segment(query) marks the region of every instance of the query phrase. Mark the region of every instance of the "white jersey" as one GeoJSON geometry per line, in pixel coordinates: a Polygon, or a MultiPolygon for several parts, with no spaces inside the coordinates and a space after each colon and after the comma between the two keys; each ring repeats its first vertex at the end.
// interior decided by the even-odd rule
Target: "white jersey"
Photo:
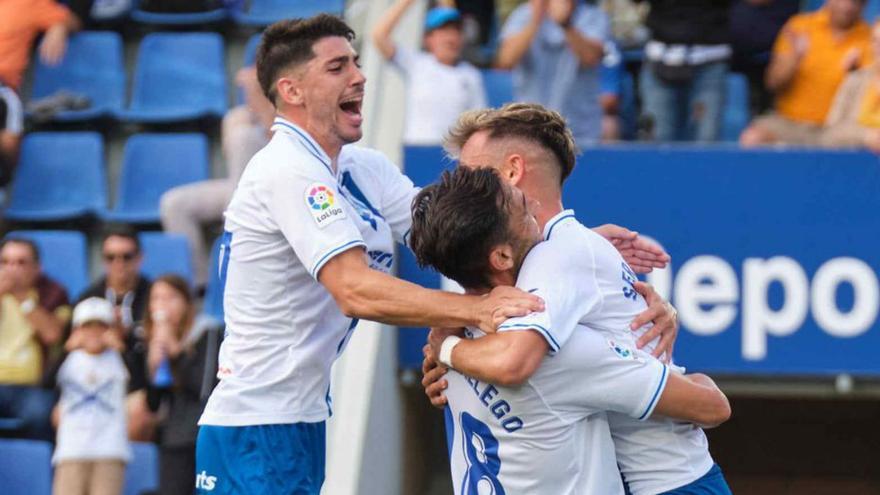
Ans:
{"type": "MultiPolygon", "coordinates": [[[[545,224],[544,241],[535,246],[526,258],[518,276],[517,287],[541,296],[546,302],[546,311],[510,320],[499,326],[499,332],[533,327],[539,329],[554,353],[564,347],[575,332],[578,324],[594,329],[613,341],[627,347],[634,347],[635,339],[648,330],[647,326],[633,333],[630,329],[631,321],[648,306],[633,287],[637,277],[615,248],[605,239],[577,221],[573,211],[566,209],[545,224]]],[[[609,412],[608,416],[620,470],[633,495],[655,494],[686,485],[705,475],[714,464],[708,449],[708,442],[702,429],[691,424],[660,417],[641,422],[624,415],[609,412]]],[[[656,340],[644,348],[649,353],[655,348],[656,340]]]]}
{"type": "Polygon", "coordinates": [[[225,274],[224,306],[227,334],[220,348],[218,371],[220,382],[211,395],[199,424],[233,426],[323,421],[331,415],[330,385],[331,365],[343,350],[356,321],[344,316],[328,291],[316,280],[321,269],[333,257],[352,248],[362,248],[371,267],[387,273],[393,265],[394,241],[402,242],[411,224],[410,204],[416,191],[412,183],[380,152],[352,146],[343,147],[334,173],[329,157],[305,131],[288,121],[277,117],[272,140],[248,163],[225,214],[225,237],[221,274],[225,274]]]}
{"type": "MultiPolygon", "coordinates": [[[[482,382],[453,371],[447,373],[450,425],[448,421],[453,482],[456,495],[500,494],[559,495],[613,495],[624,494],[605,411],[612,410],[636,418],[650,415],[666,383],[667,367],[643,352],[622,347],[587,327],[580,327],[561,350],[554,355],[545,357],[537,371],[520,387],[502,387],[482,382]]],[[[483,335],[478,330],[468,334],[483,335]]]]}
{"type": "Polygon", "coordinates": [[[52,462],[117,459],[127,462],[131,457],[127,431],[127,416],[125,404],[129,374],[119,353],[109,349],[98,355],[89,354],[82,350],[75,350],[67,356],[59,370],[57,381],[62,394],[59,402],[60,419],[52,462]]]}

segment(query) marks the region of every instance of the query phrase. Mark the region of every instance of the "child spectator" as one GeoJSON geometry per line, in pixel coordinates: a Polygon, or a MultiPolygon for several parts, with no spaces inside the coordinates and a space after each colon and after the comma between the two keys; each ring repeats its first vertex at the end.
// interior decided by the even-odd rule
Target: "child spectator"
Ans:
{"type": "Polygon", "coordinates": [[[199,420],[208,396],[215,385],[217,354],[219,347],[218,331],[211,329],[212,321],[207,318],[197,318],[190,288],[185,280],[175,275],[165,275],[155,280],[150,291],[145,326],[148,343],[148,364],[152,382],[148,390],[148,402],[152,410],[159,413],[160,480],[158,493],[162,495],[192,495],[195,484],[195,447],[199,420]]]}
{"type": "Polygon", "coordinates": [[[115,321],[113,305],[103,298],[89,298],[76,305],[73,316],[73,330],[66,346],[70,352],[58,373],[58,385],[61,390],[60,413],[56,447],[53,459],[55,470],[53,489],[54,495],[118,495],[122,492],[126,465],[131,456],[127,437],[125,401],[128,374],[120,354],[122,343],[111,327],[115,321]]]}

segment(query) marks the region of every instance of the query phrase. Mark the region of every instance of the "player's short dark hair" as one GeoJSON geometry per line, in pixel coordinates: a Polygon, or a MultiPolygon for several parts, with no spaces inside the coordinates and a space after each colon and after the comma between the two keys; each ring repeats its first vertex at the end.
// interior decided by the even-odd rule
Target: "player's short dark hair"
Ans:
{"type": "Polygon", "coordinates": [[[572,133],[562,115],[539,104],[531,103],[510,103],[496,109],[481,109],[469,111],[462,114],[455,125],[450,129],[444,141],[444,146],[449,154],[456,158],[469,138],[477,132],[488,131],[491,139],[515,138],[536,144],[552,154],[560,169],[560,183],[570,176],[576,164],[577,147],[572,133]]]}
{"type": "Polygon", "coordinates": [[[129,240],[134,243],[137,253],[141,253],[141,243],[137,231],[129,225],[125,224],[109,224],[103,229],[102,236],[102,246],[111,237],[121,237],[129,240]]]}
{"type": "Polygon", "coordinates": [[[431,266],[445,276],[470,289],[491,287],[490,279],[489,254],[493,247],[510,240],[511,233],[507,208],[508,198],[501,179],[493,169],[459,167],[452,172],[444,171],[439,181],[422,189],[414,199],[412,207],[412,226],[409,239],[410,245],[420,266],[431,266]]]}
{"type": "Polygon", "coordinates": [[[313,45],[322,39],[328,37],[342,37],[351,42],[355,36],[354,32],[341,18],[328,14],[321,14],[305,19],[299,18],[279,21],[269,26],[263,33],[256,54],[256,68],[259,83],[264,94],[271,102],[275,102],[275,83],[281,71],[311,60],[315,56],[313,45]]]}
{"type": "Polygon", "coordinates": [[[14,234],[8,236],[0,242],[0,252],[9,244],[19,244],[27,246],[31,252],[34,263],[40,263],[40,252],[36,243],[30,239],[18,235],[14,234]]]}

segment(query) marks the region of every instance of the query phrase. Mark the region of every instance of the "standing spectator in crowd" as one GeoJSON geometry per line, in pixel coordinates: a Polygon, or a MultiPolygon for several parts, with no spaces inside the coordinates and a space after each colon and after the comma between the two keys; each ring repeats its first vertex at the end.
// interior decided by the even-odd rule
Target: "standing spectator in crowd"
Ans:
{"type": "Polygon", "coordinates": [[[33,42],[39,34],[43,32],[43,38],[38,50],[41,59],[45,64],[54,65],[61,61],[65,53],[68,34],[79,29],[80,24],[77,18],[64,7],[53,0],[2,0],[0,4],[0,126],[0,181],[9,181],[17,161],[22,129],[22,108],[20,94],[20,86],[26,69],[28,65],[33,42]]]}
{"type": "Polygon", "coordinates": [[[55,467],[53,495],[121,495],[125,476],[125,465],[132,458],[127,436],[125,402],[128,374],[120,354],[123,344],[112,327],[116,324],[115,307],[105,299],[93,296],[76,305],[73,315],[73,330],[67,345],[70,352],[61,367],[58,376],[58,385],[61,390],[59,422],[56,446],[52,461],[55,467]]]}
{"type": "Polygon", "coordinates": [[[538,103],[558,111],[567,119],[578,145],[582,147],[594,144],[600,140],[603,111],[599,102],[600,86],[599,66],[603,57],[605,43],[609,35],[609,23],[606,15],[597,6],[577,0],[532,0],[512,12],[502,30],[497,62],[498,68],[514,70],[514,94],[517,101],[538,103]]]}
{"type": "Polygon", "coordinates": [[[729,59],[731,55],[728,30],[729,0],[647,0],[650,5],[650,12],[646,21],[652,37],[645,47],[645,58],[640,77],[640,90],[644,113],[652,122],[654,139],[661,141],[689,141],[712,142],[719,138],[721,127],[729,59]]]}
{"type": "Polygon", "coordinates": [[[753,115],[758,115],[769,110],[773,102],[773,97],[764,84],[765,73],[770,61],[770,52],[778,34],[788,19],[798,12],[801,0],[736,0],[731,8],[730,21],[731,44],[733,49],[732,71],[743,73],[748,78],[750,97],[750,110],[753,115]]]}
{"type": "Polygon", "coordinates": [[[192,495],[195,483],[195,448],[198,429],[197,423],[209,395],[215,384],[217,354],[219,347],[219,332],[211,327],[212,323],[209,318],[197,318],[190,288],[185,280],[175,275],[165,275],[155,280],[150,291],[149,304],[145,327],[149,341],[148,359],[151,381],[149,392],[149,407],[161,416],[158,440],[160,451],[160,473],[159,494],[164,495],[192,495]]]}
{"type": "Polygon", "coordinates": [[[622,55],[612,40],[605,44],[605,53],[600,70],[600,103],[603,114],[601,128],[601,142],[612,142],[621,139],[620,99],[625,68],[623,64],[622,55]]]}
{"type": "Polygon", "coordinates": [[[880,22],[875,22],[871,34],[873,61],[870,65],[848,75],[838,90],[827,119],[825,128],[820,135],[820,144],[829,147],[865,147],[875,153],[880,153],[880,22]]]}
{"type": "Polygon", "coordinates": [[[649,31],[645,25],[648,9],[646,5],[637,0],[600,0],[599,4],[606,13],[610,21],[612,37],[623,49],[640,48],[646,43],[649,37],[649,31]]]}
{"type": "Polygon", "coordinates": [[[70,317],[70,307],[65,289],[41,273],[39,252],[35,244],[29,240],[14,238],[0,242],[0,417],[17,418],[23,422],[21,432],[25,437],[46,440],[52,440],[50,417],[55,400],[55,393],[41,387],[42,378],[62,338],[64,329],[70,317]]]}
{"type": "Polygon", "coordinates": [[[222,221],[224,211],[231,198],[236,185],[248,162],[255,153],[268,143],[271,134],[270,130],[274,117],[274,108],[264,96],[257,80],[255,66],[241,68],[236,77],[237,84],[242,88],[245,103],[232,109],[224,116],[221,132],[222,147],[227,169],[227,177],[208,180],[176,187],[163,194],[160,201],[160,213],[163,229],[167,232],[181,234],[188,238],[196,273],[196,284],[202,288],[206,285],[208,273],[208,250],[203,231],[205,225],[222,221]]]}
{"type": "Polygon", "coordinates": [[[96,281],[80,295],[80,300],[96,297],[103,298],[110,302],[114,309],[114,317],[113,327],[124,343],[123,358],[129,373],[127,408],[129,415],[129,433],[132,440],[146,441],[151,438],[155,422],[146,404],[146,387],[147,383],[146,362],[146,341],[140,324],[144,318],[150,285],[149,279],[140,272],[143,260],[140,242],[135,230],[125,225],[110,226],[104,233],[102,245],[102,254],[105,275],[96,281]]]}
{"type": "Polygon", "coordinates": [[[373,41],[384,58],[404,75],[406,87],[406,99],[404,143],[412,145],[438,145],[449,128],[463,111],[487,106],[487,101],[481,76],[474,66],[461,60],[463,41],[460,13],[456,9],[448,7],[437,7],[427,12],[425,23],[424,45],[427,51],[415,51],[396,45],[392,39],[392,32],[408,8],[413,4],[415,0],[398,0],[379,21],[373,31],[373,41]]]}
{"type": "Polygon", "coordinates": [[[808,145],[817,143],[836,92],[847,73],[870,64],[870,26],[860,17],[866,0],[827,0],[823,8],[815,12],[796,15],[787,22],[777,38],[765,79],[767,88],[776,95],[775,111],[755,119],[740,137],[740,143],[747,147],[778,143],[808,145]]]}

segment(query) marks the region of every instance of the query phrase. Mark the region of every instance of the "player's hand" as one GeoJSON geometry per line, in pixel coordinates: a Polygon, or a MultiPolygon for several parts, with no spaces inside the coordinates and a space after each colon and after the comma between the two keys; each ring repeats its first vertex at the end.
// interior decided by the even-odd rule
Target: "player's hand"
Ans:
{"type": "Polygon", "coordinates": [[[422,366],[423,377],[421,382],[427,396],[433,406],[441,409],[445,407],[447,402],[444,392],[448,385],[448,381],[442,378],[448,371],[446,367],[441,365],[432,357],[430,344],[423,347],[423,352],[424,358],[422,366]]]}
{"type": "Polygon", "coordinates": [[[633,285],[637,292],[644,297],[649,307],[635,318],[631,324],[631,330],[637,330],[649,322],[654,324],[638,341],[636,347],[641,348],[659,336],[660,339],[652,354],[658,358],[662,356],[665,362],[671,362],[673,350],[678,331],[678,325],[677,312],[673,306],[656,292],[651,285],[643,282],[637,282],[633,285]]]}
{"type": "Polygon", "coordinates": [[[464,329],[460,328],[432,328],[428,335],[428,345],[431,357],[437,362],[439,363],[439,356],[441,347],[443,342],[447,337],[455,335],[461,337],[463,336],[464,329]]]}
{"type": "Polygon", "coordinates": [[[594,231],[612,243],[624,259],[635,272],[640,274],[649,273],[655,268],[665,268],[671,258],[658,244],[641,236],[636,232],[614,224],[606,224],[601,226],[593,228],[594,231]]]}
{"type": "Polygon", "coordinates": [[[544,301],[539,297],[525,292],[517,288],[508,286],[500,286],[495,288],[488,294],[483,296],[477,307],[477,326],[486,333],[494,333],[499,325],[510,318],[525,316],[531,313],[544,310],[544,301]]]}

